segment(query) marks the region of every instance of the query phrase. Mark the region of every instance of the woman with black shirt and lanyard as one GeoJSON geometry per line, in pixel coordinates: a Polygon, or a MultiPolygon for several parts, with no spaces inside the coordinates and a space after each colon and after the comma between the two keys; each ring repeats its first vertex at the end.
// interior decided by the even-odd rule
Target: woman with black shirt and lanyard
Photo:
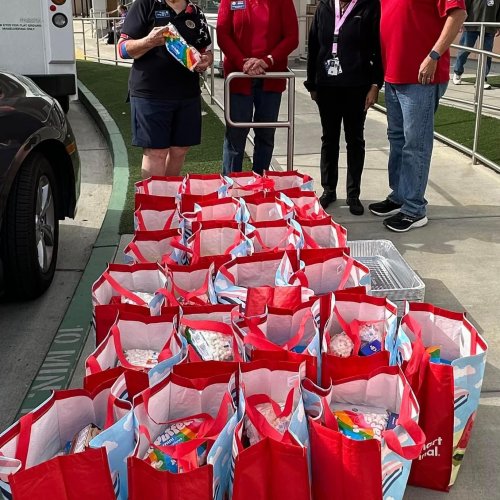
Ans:
{"type": "Polygon", "coordinates": [[[325,208],[336,200],[341,126],[343,121],[347,150],[347,203],[352,214],[361,216],[364,212],[364,208],[359,199],[362,174],[365,156],[364,126],[367,110],[377,101],[379,88],[383,85],[383,73],[379,38],[380,4],[379,0],[320,0],[309,34],[308,45],[307,79],[305,85],[318,106],[323,130],[320,167],[323,192],[319,202],[325,208]]]}
{"type": "Polygon", "coordinates": [[[205,16],[199,7],[188,0],[135,0],[123,24],[119,46],[120,57],[134,59],[129,79],[129,90],[131,106],[133,145],[143,148],[142,173],[143,179],[153,175],[177,176],[180,172],[187,152],[190,146],[199,144],[201,140],[201,93],[198,73],[205,71],[212,64],[211,40],[205,16]],[[188,44],[193,46],[203,55],[193,73],[166,51],[164,34],[168,23],[172,23],[188,44]]]}

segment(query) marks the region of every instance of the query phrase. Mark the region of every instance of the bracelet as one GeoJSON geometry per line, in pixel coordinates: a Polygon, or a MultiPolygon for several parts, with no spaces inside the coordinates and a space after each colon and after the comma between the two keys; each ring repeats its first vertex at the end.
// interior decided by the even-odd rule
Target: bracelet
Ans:
{"type": "Polygon", "coordinates": [[[272,66],[274,65],[274,60],[272,56],[273,55],[267,55],[266,58],[267,59],[269,60],[271,64],[269,65],[272,66]]]}

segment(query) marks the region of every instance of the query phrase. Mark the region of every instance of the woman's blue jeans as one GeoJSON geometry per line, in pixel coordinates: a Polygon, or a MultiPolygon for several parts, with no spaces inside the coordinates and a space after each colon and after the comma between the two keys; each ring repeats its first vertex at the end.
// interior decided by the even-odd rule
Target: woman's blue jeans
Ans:
{"type": "MultiPolygon", "coordinates": [[[[275,122],[278,118],[282,93],[263,91],[263,79],[253,79],[252,84],[252,91],[251,95],[231,93],[230,102],[231,119],[235,122],[275,122]]],[[[238,128],[226,126],[223,150],[223,173],[226,175],[232,172],[241,172],[247,136],[250,128],[238,128]]],[[[274,144],[275,128],[255,128],[255,143],[253,157],[253,171],[260,174],[269,168],[273,154],[274,144]]]]}

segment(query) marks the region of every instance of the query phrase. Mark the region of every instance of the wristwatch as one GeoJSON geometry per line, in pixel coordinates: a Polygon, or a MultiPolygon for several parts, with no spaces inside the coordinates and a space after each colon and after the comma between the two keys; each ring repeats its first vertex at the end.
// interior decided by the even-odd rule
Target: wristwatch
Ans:
{"type": "Polygon", "coordinates": [[[437,61],[439,60],[441,56],[440,55],[437,51],[433,50],[431,50],[430,54],[429,52],[429,57],[433,60],[437,61]]]}

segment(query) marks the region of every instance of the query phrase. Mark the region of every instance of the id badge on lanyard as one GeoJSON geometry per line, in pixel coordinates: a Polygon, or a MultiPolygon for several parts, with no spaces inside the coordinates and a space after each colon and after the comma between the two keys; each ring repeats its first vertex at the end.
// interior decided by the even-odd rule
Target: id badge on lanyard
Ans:
{"type": "Polygon", "coordinates": [[[335,19],[334,34],[332,48],[332,58],[326,61],[325,62],[325,69],[329,77],[330,76],[336,76],[342,73],[342,70],[338,56],[338,46],[339,32],[345,21],[355,7],[357,0],[352,0],[345,12],[341,17],[340,0],[335,0],[335,19]]]}

